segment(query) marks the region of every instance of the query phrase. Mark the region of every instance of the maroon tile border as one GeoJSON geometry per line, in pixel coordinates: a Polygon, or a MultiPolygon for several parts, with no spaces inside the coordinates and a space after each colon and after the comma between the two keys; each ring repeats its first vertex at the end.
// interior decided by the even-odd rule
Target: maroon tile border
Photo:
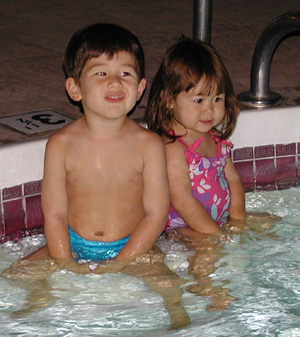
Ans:
{"type": "Polygon", "coordinates": [[[235,166],[238,173],[242,181],[245,191],[250,191],[254,190],[255,185],[254,184],[254,172],[253,161],[249,161],[247,162],[241,162],[235,163],[235,166]]]}
{"type": "Polygon", "coordinates": [[[18,231],[24,231],[25,229],[24,213],[22,205],[22,199],[18,199],[14,200],[8,201],[3,204],[4,214],[4,221],[5,235],[10,235],[15,233],[18,231]]]}
{"type": "MultiPolygon", "coordinates": [[[[232,158],[235,166],[240,176],[246,192],[257,190],[269,190],[289,188],[291,186],[300,186],[300,142],[297,143],[269,145],[236,149],[232,150],[232,158]]],[[[23,184],[0,190],[0,242],[13,238],[20,238],[31,233],[42,232],[44,219],[43,218],[41,206],[41,180],[37,181],[29,182],[23,184]]]]}
{"type": "Polygon", "coordinates": [[[259,146],[251,148],[248,147],[234,150],[232,158],[243,183],[245,191],[282,189],[300,185],[300,142],[296,143],[259,146]],[[251,173],[250,173],[253,167],[253,182],[251,173]],[[251,149],[253,152],[253,159],[251,156],[251,149]]]}
{"type": "Polygon", "coordinates": [[[0,205],[0,238],[4,236],[4,225],[3,223],[4,219],[3,217],[1,203],[0,205]]]}
{"type": "Polygon", "coordinates": [[[21,198],[22,196],[22,185],[19,185],[8,188],[4,188],[2,191],[3,201],[17,198],[21,198]]]}
{"type": "Polygon", "coordinates": [[[261,146],[255,147],[255,158],[259,158],[274,157],[274,146],[272,145],[269,145],[265,146],[261,146]]]}
{"type": "Polygon", "coordinates": [[[292,183],[297,181],[297,170],[295,157],[279,157],[281,158],[276,158],[276,180],[277,184],[283,184],[292,183]]]}
{"type": "Polygon", "coordinates": [[[25,196],[30,195],[36,194],[40,194],[41,192],[41,187],[42,183],[40,179],[39,181],[29,182],[24,184],[24,192],[25,196]]]}
{"type": "Polygon", "coordinates": [[[249,147],[246,148],[236,149],[233,150],[233,160],[236,161],[240,160],[253,159],[253,148],[249,147]]]}
{"type": "Polygon", "coordinates": [[[276,155],[278,156],[295,155],[296,155],[296,143],[293,143],[289,144],[280,144],[276,145],[276,155]]]}
{"type": "Polygon", "coordinates": [[[266,159],[256,160],[255,163],[255,175],[256,187],[268,186],[273,185],[275,186],[276,172],[274,163],[274,159],[270,159],[266,159]]]}
{"type": "Polygon", "coordinates": [[[36,228],[44,226],[43,225],[44,221],[41,204],[41,198],[40,194],[35,196],[27,197],[26,200],[26,228],[28,229],[32,229],[36,228]]]}
{"type": "Polygon", "coordinates": [[[41,180],[38,181],[29,182],[22,185],[18,185],[0,190],[0,240],[1,242],[7,238],[20,237],[25,236],[23,234],[38,228],[43,228],[43,216],[41,206],[41,180]]]}

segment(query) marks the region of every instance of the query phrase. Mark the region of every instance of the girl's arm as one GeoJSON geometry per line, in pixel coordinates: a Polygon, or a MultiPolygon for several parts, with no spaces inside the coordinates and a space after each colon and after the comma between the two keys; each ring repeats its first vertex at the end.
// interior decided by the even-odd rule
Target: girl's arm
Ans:
{"type": "Polygon", "coordinates": [[[229,213],[230,213],[230,219],[234,219],[241,220],[245,219],[246,215],[245,208],[245,195],[243,186],[239,176],[230,158],[227,158],[227,163],[225,167],[225,175],[228,181],[230,187],[231,193],[231,201],[229,213]]]}
{"type": "Polygon", "coordinates": [[[198,232],[209,234],[218,232],[220,228],[214,220],[210,216],[203,205],[192,195],[192,190],[189,175],[189,171],[184,152],[185,148],[183,144],[177,141],[165,145],[167,160],[167,165],[169,181],[170,185],[171,203],[175,210],[190,228],[198,232]]]}

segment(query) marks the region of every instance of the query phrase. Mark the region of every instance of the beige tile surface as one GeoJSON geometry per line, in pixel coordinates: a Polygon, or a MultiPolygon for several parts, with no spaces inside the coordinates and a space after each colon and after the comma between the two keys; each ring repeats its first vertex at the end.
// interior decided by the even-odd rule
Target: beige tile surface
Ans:
{"type": "MultiPolygon", "coordinates": [[[[1,66],[0,87],[1,98],[0,116],[16,114],[43,109],[55,110],[73,118],[78,118],[81,112],[68,101],[64,88],[64,75],[61,67],[63,50],[71,35],[78,29],[96,22],[108,22],[121,25],[129,29],[139,37],[144,47],[146,58],[146,73],[148,80],[148,89],[164,52],[181,34],[192,36],[193,0],[179,0],[166,1],[150,0],[127,1],[113,0],[108,1],[96,0],[55,0],[51,1],[25,0],[16,0],[12,1],[0,1],[0,62],[1,66]]],[[[299,0],[214,0],[213,8],[212,43],[218,50],[229,70],[237,93],[249,90],[251,61],[255,45],[259,36],[268,23],[279,15],[291,11],[300,10],[299,0]]],[[[271,89],[284,97],[285,104],[300,104],[300,36],[292,36],[282,42],[275,53],[271,69],[271,89]]],[[[0,126],[0,143],[14,142],[34,137],[41,137],[41,134],[29,136],[16,132],[5,126],[0,126]]],[[[133,117],[140,118],[144,113],[148,90],[133,117]]]]}

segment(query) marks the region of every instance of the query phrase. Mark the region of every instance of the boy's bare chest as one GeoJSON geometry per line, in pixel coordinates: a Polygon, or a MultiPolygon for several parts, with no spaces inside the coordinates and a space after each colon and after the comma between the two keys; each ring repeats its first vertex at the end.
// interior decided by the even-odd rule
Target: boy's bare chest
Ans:
{"type": "Polygon", "coordinates": [[[77,183],[90,184],[114,180],[122,184],[129,181],[139,180],[141,176],[143,168],[143,157],[140,150],[136,145],[130,148],[121,146],[101,146],[97,147],[93,146],[89,148],[79,148],[68,156],[66,159],[66,163],[67,178],[69,182],[77,183]]]}

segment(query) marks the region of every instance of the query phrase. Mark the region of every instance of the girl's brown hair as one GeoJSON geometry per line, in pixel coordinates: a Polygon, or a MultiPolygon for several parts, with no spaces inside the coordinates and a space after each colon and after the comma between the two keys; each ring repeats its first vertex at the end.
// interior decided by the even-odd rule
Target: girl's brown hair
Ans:
{"type": "Polygon", "coordinates": [[[230,136],[236,124],[237,116],[239,112],[239,105],[234,94],[233,85],[227,70],[222,60],[214,48],[200,41],[183,37],[183,38],[169,49],[164,56],[158,71],[152,83],[149,95],[147,108],[146,119],[149,128],[159,134],[174,140],[178,137],[174,135],[172,128],[172,122],[174,118],[170,107],[172,102],[174,102],[178,94],[184,91],[187,92],[198,84],[201,78],[205,77],[205,87],[203,90],[207,95],[216,88],[218,94],[225,93],[225,106],[226,110],[223,122],[218,128],[219,137],[224,140],[230,136]]]}

